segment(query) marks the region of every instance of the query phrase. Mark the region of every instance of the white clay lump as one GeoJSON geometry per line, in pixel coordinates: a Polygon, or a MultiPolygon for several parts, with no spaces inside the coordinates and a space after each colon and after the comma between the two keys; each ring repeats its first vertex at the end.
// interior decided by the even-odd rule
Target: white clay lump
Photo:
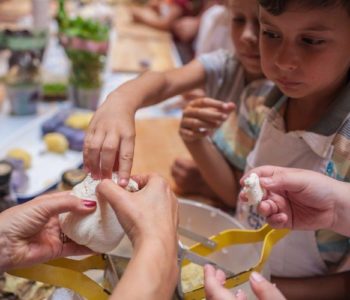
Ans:
{"type": "Polygon", "coordinates": [[[251,173],[244,181],[244,185],[243,192],[247,198],[248,200],[247,204],[250,205],[256,205],[261,202],[262,198],[264,197],[265,191],[261,186],[260,183],[259,176],[255,173],[251,173]]]}
{"type": "MultiPolygon", "coordinates": [[[[75,196],[83,199],[95,201],[97,202],[96,209],[93,213],[86,215],[77,214],[70,212],[59,215],[60,226],[64,234],[77,243],[85,246],[99,253],[106,253],[111,251],[117,247],[124,235],[124,230],[118,221],[114,211],[107,201],[99,201],[96,196],[96,188],[100,181],[101,180],[94,180],[89,173],[84,181],[74,187],[72,193],[75,196]]],[[[138,191],[138,184],[134,181],[130,179],[129,183],[125,190],[133,192],[138,191]]],[[[117,173],[113,173],[112,179],[116,183],[118,179],[117,173]]]]}

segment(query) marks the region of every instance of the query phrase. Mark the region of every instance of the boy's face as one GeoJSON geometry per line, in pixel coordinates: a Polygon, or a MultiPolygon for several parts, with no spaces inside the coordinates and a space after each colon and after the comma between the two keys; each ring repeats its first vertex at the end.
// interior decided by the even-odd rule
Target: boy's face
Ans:
{"type": "Polygon", "coordinates": [[[236,55],[242,64],[247,73],[257,76],[261,76],[262,72],[261,69],[259,47],[258,41],[259,35],[258,6],[256,0],[231,0],[230,4],[231,10],[232,33],[231,33],[236,55]]]}
{"type": "Polygon", "coordinates": [[[306,9],[292,4],[287,7],[285,12],[278,16],[273,16],[261,7],[260,10],[261,34],[260,40],[262,67],[264,73],[269,79],[273,80],[286,95],[292,98],[312,97],[332,94],[343,84],[350,67],[350,18],[346,10],[340,6],[335,7],[306,9]]]}

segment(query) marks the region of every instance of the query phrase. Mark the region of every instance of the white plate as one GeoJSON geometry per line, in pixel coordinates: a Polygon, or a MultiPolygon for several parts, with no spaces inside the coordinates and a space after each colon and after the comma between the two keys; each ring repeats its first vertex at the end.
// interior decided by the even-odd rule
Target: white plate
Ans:
{"type": "Polygon", "coordinates": [[[13,148],[21,148],[27,151],[32,157],[31,167],[26,172],[29,178],[28,188],[24,192],[16,194],[19,202],[31,199],[50,189],[60,182],[62,173],[67,170],[81,166],[83,162],[82,152],[69,150],[62,154],[51,153],[46,151],[46,147],[42,138],[41,126],[44,121],[52,117],[57,111],[43,117],[39,117],[9,136],[4,143],[1,143],[0,152],[0,159],[5,158],[8,151],[13,148]]]}

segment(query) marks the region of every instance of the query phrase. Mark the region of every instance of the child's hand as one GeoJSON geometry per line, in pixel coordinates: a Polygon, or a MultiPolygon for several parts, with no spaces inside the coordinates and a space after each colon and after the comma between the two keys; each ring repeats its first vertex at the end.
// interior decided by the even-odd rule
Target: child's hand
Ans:
{"type": "Polygon", "coordinates": [[[225,103],[221,101],[209,98],[201,98],[196,100],[191,101],[184,110],[179,132],[182,139],[186,142],[193,142],[197,140],[201,139],[209,135],[223,123],[228,117],[230,113],[234,110],[235,106],[233,103],[225,103]]]}
{"type": "Polygon", "coordinates": [[[133,159],[135,139],[135,133],[134,112],[132,108],[128,105],[126,101],[115,103],[115,100],[124,97],[111,94],[103,104],[96,112],[90,123],[85,137],[83,153],[84,157],[84,166],[88,171],[92,173],[93,178],[111,178],[112,171],[118,171],[119,179],[118,183],[122,186],[126,186],[129,180],[133,159]]]}

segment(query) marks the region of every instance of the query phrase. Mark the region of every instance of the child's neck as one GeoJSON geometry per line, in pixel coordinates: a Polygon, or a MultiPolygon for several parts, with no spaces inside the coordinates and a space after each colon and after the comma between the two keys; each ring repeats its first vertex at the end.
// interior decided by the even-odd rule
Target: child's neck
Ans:
{"type": "Polygon", "coordinates": [[[319,94],[297,99],[289,98],[286,105],[286,109],[284,113],[284,117],[286,129],[287,132],[291,131],[300,130],[308,130],[318,123],[328,111],[330,106],[335,100],[342,88],[346,84],[347,80],[346,78],[332,89],[327,91],[323,91],[319,94]]]}
{"type": "Polygon", "coordinates": [[[322,97],[323,101],[319,98],[316,102],[314,97],[307,99],[295,99],[289,98],[287,102],[284,116],[286,128],[287,132],[291,131],[300,130],[307,130],[313,127],[327,112],[332,102],[334,101],[335,97],[322,97]]]}

